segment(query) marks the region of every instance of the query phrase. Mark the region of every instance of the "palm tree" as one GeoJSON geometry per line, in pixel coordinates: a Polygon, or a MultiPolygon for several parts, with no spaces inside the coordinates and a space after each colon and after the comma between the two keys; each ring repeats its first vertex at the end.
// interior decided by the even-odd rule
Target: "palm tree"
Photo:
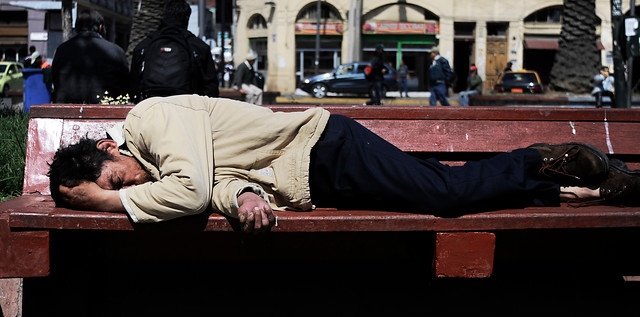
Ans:
{"type": "Polygon", "coordinates": [[[599,20],[595,13],[595,0],[564,0],[564,8],[562,16],[562,25],[559,48],[556,53],[550,76],[552,89],[573,92],[587,92],[592,88],[591,79],[600,65],[600,55],[597,46],[596,25],[599,20]]]}
{"type": "Polygon", "coordinates": [[[133,19],[130,37],[130,41],[127,50],[126,55],[130,63],[131,61],[131,56],[136,45],[145,38],[149,34],[157,29],[160,24],[163,14],[164,0],[133,0],[133,19]]]}

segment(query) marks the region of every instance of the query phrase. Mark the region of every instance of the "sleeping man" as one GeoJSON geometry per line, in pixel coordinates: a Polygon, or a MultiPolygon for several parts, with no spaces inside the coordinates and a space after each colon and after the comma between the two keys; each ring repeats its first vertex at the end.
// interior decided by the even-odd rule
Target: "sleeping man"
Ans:
{"type": "Polygon", "coordinates": [[[85,139],[58,150],[50,166],[49,176],[52,195],[57,205],[78,209],[126,213],[135,222],[157,222],[211,210],[238,219],[244,232],[267,231],[275,223],[274,209],[310,210],[316,207],[357,208],[425,213],[443,216],[458,216],[453,212],[534,206],[557,206],[562,200],[595,201],[609,204],[640,205],[640,178],[636,171],[629,171],[622,162],[608,159],[606,155],[592,146],[580,143],[552,145],[542,143],[500,154],[485,160],[469,162],[462,166],[447,166],[434,159],[419,159],[405,153],[351,119],[340,115],[333,115],[319,107],[300,112],[283,113],[242,102],[191,95],[145,99],[131,110],[123,123],[107,130],[107,138],[98,140],[85,139]]]}

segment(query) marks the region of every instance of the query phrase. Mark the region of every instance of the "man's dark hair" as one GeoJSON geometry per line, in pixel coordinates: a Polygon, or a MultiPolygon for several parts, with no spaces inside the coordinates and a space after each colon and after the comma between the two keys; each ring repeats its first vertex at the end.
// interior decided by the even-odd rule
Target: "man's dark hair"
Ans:
{"type": "Polygon", "coordinates": [[[100,32],[100,25],[104,25],[104,19],[102,15],[97,11],[93,9],[89,10],[90,9],[84,9],[77,15],[75,27],[77,32],[87,31],[100,32]]]}
{"type": "Polygon", "coordinates": [[[95,182],[100,175],[104,162],[114,160],[113,156],[106,151],[97,148],[97,144],[98,140],[83,138],[77,143],[58,149],[54,156],[53,160],[49,165],[50,168],[48,174],[50,181],[50,187],[51,195],[57,206],[67,207],[65,203],[61,198],[59,188],[60,184],[69,187],[74,187],[85,181],[95,182]]]}
{"type": "Polygon", "coordinates": [[[174,25],[176,24],[182,27],[187,28],[189,18],[191,14],[191,9],[189,4],[184,0],[167,0],[165,4],[163,15],[163,24],[168,25],[174,25]]]}

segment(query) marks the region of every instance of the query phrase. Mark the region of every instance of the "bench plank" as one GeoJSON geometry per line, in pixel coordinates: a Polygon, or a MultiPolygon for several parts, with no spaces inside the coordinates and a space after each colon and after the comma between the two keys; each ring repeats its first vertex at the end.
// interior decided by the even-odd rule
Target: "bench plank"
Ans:
{"type": "MultiPolygon", "coordinates": [[[[468,215],[452,218],[442,218],[431,215],[398,212],[362,210],[339,210],[328,208],[317,209],[311,212],[277,211],[278,226],[273,228],[272,232],[332,232],[355,231],[469,231],[582,228],[640,227],[640,209],[608,206],[593,206],[576,208],[565,205],[557,208],[529,208],[514,210],[501,210],[468,215]]],[[[7,209],[10,226],[14,228],[105,230],[132,230],[140,226],[158,226],[162,224],[132,224],[125,214],[72,210],[55,207],[50,196],[34,194],[14,198],[11,208],[7,209]]],[[[195,228],[205,231],[233,231],[230,221],[218,214],[191,217],[174,220],[176,228],[195,228]]]]}
{"type": "MultiPolygon", "coordinates": [[[[333,113],[343,115],[357,119],[415,119],[438,120],[500,120],[523,121],[597,121],[640,122],[640,109],[602,108],[598,109],[588,108],[559,108],[537,107],[450,107],[382,106],[329,105],[321,107],[333,113]]],[[[32,118],[115,119],[123,119],[134,105],[86,105],[64,104],[45,104],[43,105],[33,105],[30,110],[32,118]]],[[[300,111],[317,107],[313,105],[269,105],[268,107],[274,111],[281,111],[285,112],[300,111]]]]}

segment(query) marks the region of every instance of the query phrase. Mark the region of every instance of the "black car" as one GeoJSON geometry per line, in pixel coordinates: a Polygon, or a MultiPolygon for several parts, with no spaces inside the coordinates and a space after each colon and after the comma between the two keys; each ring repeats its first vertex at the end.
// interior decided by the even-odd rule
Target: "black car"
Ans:
{"type": "MultiPolygon", "coordinates": [[[[371,94],[371,87],[370,82],[365,79],[365,68],[371,64],[367,62],[355,62],[353,63],[343,64],[339,66],[331,72],[317,75],[306,79],[302,82],[301,89],[317,98],[324,98],[328,92],[363,94],[371,94]]],[[[397,90],[398,84],[396,78],[395,70],[385,64],[387,71],[383,85],[383,96],[390,90],[397,90]]]]}
{"type": "Polygon", "coordinates": [[[528,93],[543,93],[542,85],[538,75],[535,71],[522,70],[520,71],[507,71],[498,78],[498,82],[494,87],[494,92],[528,93]]]}

